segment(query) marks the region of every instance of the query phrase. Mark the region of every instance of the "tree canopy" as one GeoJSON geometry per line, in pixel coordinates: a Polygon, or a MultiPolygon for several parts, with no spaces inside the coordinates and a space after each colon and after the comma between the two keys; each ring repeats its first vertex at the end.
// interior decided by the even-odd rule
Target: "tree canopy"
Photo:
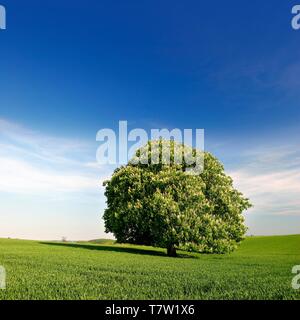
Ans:
{"type": "MultiPolygon", "coordinates": [[[[176,162],[176,154],[187,148],[172,141],[155,141],[138,150],[135,156],[127,165],[116,169],[111,179],[105,182],[107,202],[107,208],[103,216],[105,223],[106,232],[112,232],[116,238],[118,242],[158,246],[166,248],[169,256],[176,256],[176,248],[208,253],[224,253],[234,250],[243,239],[245,235],[246,229],[242,212],[251,206],[249,200],[233,187],[233,180],[225,173],[223,165],[211,154],[203,151],[204,165],[203,171],[199,174],[187,174],[187,168],[193,166],[184,161],[180,163],[176,162]],[[164,163],[163,144],[170,144],[170,163],[164,163]],[[153,145],[158,146],[158,155],[159,161],[153,161],[153,145]]],[[[199,154],[195,149],[191,149],[191,155],[199,154]]]]}

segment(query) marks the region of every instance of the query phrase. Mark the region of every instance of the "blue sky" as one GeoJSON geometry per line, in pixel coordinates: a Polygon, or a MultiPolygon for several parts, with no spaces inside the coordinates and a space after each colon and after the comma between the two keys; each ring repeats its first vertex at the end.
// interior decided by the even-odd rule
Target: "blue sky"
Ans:
{"type": "Polygon", "coordinates": [[[300,233],[300,151],[299,147],[300,93],[300,32],[291,29],[292,7],[297,1],[191,1],[87,1],[32,1],[0,0],[7,10],[7,30],[0,31],[0,237],[55,239],[65,236],[71,239],[88,239],[106,236],[101,219],[105,204],[101,181],[110,176],[113,167],[95,166],[95,156],[98,145],[95,140],[96,132],[103,127],[116,128],[119,120],[127,120],[132,128],[205,128],[205,149],[211,151],[224,163],[227,172],[233,176],[235,183],[254,203],[254,208],[245,214],[250,234],[271,234],[300,233]]]}

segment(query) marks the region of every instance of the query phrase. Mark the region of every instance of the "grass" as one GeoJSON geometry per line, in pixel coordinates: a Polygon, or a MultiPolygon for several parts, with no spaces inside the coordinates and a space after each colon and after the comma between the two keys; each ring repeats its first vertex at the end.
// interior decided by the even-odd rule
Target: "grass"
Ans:
{"type": "Polygon", "coordinates": [[[300,299],[300,290],[291,289],[291,281],[293,277],[291,270],[294,265],[300,265],[300,234],[291,236],[253,237],[247,238],[235,253],[224,255],[206,255],[181,253],[181,258],[170,258],[165,255],[165,250],[157,248],[114,244],[110,242],[102,244],[84,243],[59,243],[0,239],[0,264],[6,268],[7,276],[7,290],[0,290],[0,299],[183,299],[300,299]]]}
{"type": "Polygon", "coordinates": [[[90,243],[98,244],[107,245],[111,245],[115,243],[115,240],[107,239],[96,239],[88,241],[90,243]]]}

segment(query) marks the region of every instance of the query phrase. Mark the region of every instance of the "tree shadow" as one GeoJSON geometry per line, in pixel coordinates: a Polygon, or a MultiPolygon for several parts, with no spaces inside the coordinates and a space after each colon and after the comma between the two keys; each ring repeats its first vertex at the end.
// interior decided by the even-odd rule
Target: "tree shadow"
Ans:
{"type": "MultiPolygon", "coordinates": [[[[72,243],[49,242],[48,242],[40,242],[40,244],[54,246],[67,247],[83,249],[91,250],[106,251],[115,252],[126,253],[142,255],[150,255],[154,256],[167,257],[169,258],[166,253],[159,251],[148,249],[132,248],[113,245],[109,246],[105,245],[92,245],[88,244],[72,243]]],[[[197,258],[195,257],[187,254],[179,253],[178,256],[180,258],[197,258]]]]}

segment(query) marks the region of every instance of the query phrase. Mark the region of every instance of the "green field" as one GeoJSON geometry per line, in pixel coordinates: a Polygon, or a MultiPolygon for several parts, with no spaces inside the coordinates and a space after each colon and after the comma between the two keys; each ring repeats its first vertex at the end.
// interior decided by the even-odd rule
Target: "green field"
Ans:
{"type": "Polygon", "coordinates": [[[300,299],[300,290],[294,290],[291,286],[291,281],[293,277],[291,270],[294,265],[300,265],[300,235],[289,236],[251,237],[246,239],[235,253],[223,255],[188,254],[180,251],[180,258],[170,258],[165,255],[165,250],[156,248],[138,246],[109,244],[77,243],[55,243],[31,241],[0,239],[0,264],[6,268],[7,276],[7,290],[0,290],[0,299],[300,299]]]}

